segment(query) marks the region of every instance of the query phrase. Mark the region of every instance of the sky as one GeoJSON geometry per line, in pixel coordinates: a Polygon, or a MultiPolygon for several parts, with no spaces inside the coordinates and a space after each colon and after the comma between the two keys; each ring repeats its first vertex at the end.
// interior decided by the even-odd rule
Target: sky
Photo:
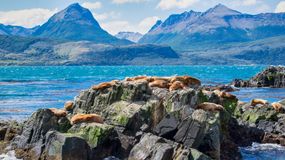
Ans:
{"type": "Polygon", "coordinates": [[[191,10],[203,12],[212,7],[218,4],[224,4],[230,8],[244,13],[253,14],[272,12],[285,12],[285,0],[0,0],[0,23],[8,25],[17,25],[31,28],[38,25],[42,25],[44,23],[55,13],[65,8],[72,3],[78,3],[91,11],[96,20],[100,23],[101,27],[113,35],[121,31],[126,31],[139,32],[143,34],[147,32],[155,23],[158,20],[165,20],[169,15],[182,13],[182,12],[191,10]]]}

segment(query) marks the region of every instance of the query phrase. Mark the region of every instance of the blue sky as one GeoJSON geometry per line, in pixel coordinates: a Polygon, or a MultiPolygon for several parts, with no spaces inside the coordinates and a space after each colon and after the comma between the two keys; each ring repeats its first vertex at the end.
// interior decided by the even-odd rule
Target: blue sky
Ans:
{"type": "Polygon", "coordinates": [[[49,17],[55,13],[73,3],[77,2],[85,7],[90,9],[95,17],[103,28],[112,34],[114,34],[120,31],[135,31],[143,33],[147,32],[152,25],[159,19],[164,20],[171,14],[180,13],[191,10],[200,11],[204,11],[220,3],[225,5],[233,9],[246,13],[254,14],[268,12],[285,12],[285,0],[0,0],[1,3],[0,8],[0,23],[6,24],[17,25],[28,27],[32,27],[43,23],[48,20],[49,17]]]}

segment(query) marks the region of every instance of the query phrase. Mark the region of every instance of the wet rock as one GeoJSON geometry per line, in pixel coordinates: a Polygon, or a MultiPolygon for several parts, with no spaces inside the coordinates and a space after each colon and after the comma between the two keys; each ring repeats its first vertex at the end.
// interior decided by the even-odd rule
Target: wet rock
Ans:
{"type": "Polygon", "coordinates": [[[202,110],[196,110],[190,117],[184,120],[180,123],[178,127],[178,131],[174,137],[175,141],[181,143],[182,143],[186,146],[192,148],[198,148],[201,143],[206,133],[208,128],[207,123],[207,119],[208,117],[206,112],[202,110]]]}
{"type": "Polygon", "coordinates": [[[267,87],[280,88],[284,88],[285,86],[285,67],[281,66],[270,66],[250,79],[251,80],[245,80],[237,79],[232,82],[232,84],[236,87],[267,87]]]}
{"type": "Polygon", "coordinates": [[[266,133],[262,141],[262,143],[270,143],[279,144],[283,146],[285,146],[285,135],[281,135],[269,133],[266,133]]]}

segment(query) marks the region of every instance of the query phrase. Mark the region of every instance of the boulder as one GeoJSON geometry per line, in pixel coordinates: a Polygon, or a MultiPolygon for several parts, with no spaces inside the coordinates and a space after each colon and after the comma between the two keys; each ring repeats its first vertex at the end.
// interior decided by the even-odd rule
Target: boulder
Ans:
{"type": "Polygon", "coordinates": [[[53,131],[49,131],[46,135],[46,138],[44,146],[45,146],[44,150],[43,150],[41,155],[41,159],[52,160],[56,159],[77,160],[91,160],[92,158],[92,151],[90,147],[86,141],[82,138],[71,134],[65,134],[53,131]]]}
{"type": "Polygon", "coordinates": [[[267,87],[280,88],[284,88],[285,86],[285,67],[283,66],[270,66],[250,79],[251,80],[245,80],[237,79],[232,82],[232,86],[233,85],[236,87],[267,87]]]}
{"type": "Polygon", "coordinates": [[[192,160],[210,160],[210,158],[204,154],[195,149],[189,148],[184,147],[179,144],[172,141],[167,140],[157,136],[147,133],[141,138],[140,142],[135,145],[131,151],[128,159],[131,160],[143,160],[147,159],[156,160],[174,160],[172,159],[181,160],[187,159],[192,160]]]}
{"type": "Polygon", "coordinates": [[[30,148],[34,146],[34,144],[40,142],[38,141],[42,141],[48,131],[53,130],[57,130],[59,129],[58,118],[53,112],[48,109],[39,109],[39,110],[32,114],[32,115],[24,124],[22,133],[13,140],[13,144],[17,146],[17,148],[30,148]]]}
{"type": "Polygon", "coordinates": [[[207,122],[207,120],[208,116],[206,112],[202,110],[196,110],[191,116],[181,122],[178,127],[178,130],[174,137],[175,141],[181,143],[185,146],[189,147],[190,148],[198,148],[202,141],[208,129],[207,122]]]}
{"type": "Polygon", "coordinates": [[[178,118],[176,118],[173,114],[169,114],[167,115],[166,115],[154,129],[154,132],[161,137],[163,137],[167,139],[172,139],[174,135],[175,135],[178,130],[177,127],[178,129],[179,122],[178,118]]]}

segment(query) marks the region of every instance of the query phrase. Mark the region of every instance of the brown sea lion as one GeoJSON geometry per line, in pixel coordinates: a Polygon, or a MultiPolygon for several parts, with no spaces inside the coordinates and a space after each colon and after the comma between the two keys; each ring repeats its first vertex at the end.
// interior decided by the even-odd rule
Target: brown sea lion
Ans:
{"type": "Polygon", "coordinates": [[[163,80],[156,80],[154,81],[149,83],[149,87],[154,87],[163,88],[167,88],[167,90],[169,86],[167,81],[163,80]]]}
{"type": "Polygon", "coordinates": [[[105,82],[101,83],[98,85],[93,86],[92,89],[95,90],[103,90],[107,88],[109,88],[113,86],[119,82],[118,80],[114,80],[110,82],[105,82]]]}
{"type": "Polygon", "coordinates": [[[193,85],[200,86],[201,85],[201,81],[199,79],[189,76],[184,76],[185,81],[186,79],[187,85],[193,85]]]}
{"type": "Polygon", "coordinates": [[[231,94],[227,92],[222,91],[220,95],[222,98],[232,99],[236,99],[236,96],[231,94]]]}
{"type": "Polygon", "coordinates": [[[263,105],[268,104],[268,101],[261,99],[253,99],[251,102],[251,106],[255,106],[259,104],[263,105]]]}
{"type": "Polygon", "coordinates": [[[170,91],[181,89],[184,89],[185,85],[181,82],[180,81],[176,81],[172,83],[169,88],[170,91]]]}
{"type": "Polygon", "coordinates": [[[274,109],[278,112],[284,111],[283,110],[283,105],[282,104],[278,102],[275,102],[271,104],[274,109]]]}
{"type": "Polygon", "coordinates": [[[53,114],[57,117],[65,117],[67,114],[68,113],[64,110],[53,108],[48,109],[52,112],[53,112],[53,114]]]}
{"type": "Polygon", "coordinates": [[[94,122],[99,123],[104,123],[103,119],[100,115],[94,114],[78,114],[74,115],[71,119],[71,123],[72,125],[75,124],[85,122],[90,123],[94,122]]]}
{"type": "Polygon", "coordinates": [[[142,79],[146,80],[149,78],[146,76],[135,76],[137,77],[126,78],[126,81],[133,81],[142,80],[142,79]]]}
{"type": "Polygon", "coordinates": [[[68,111],[72,110],[74,105],[73,101],[68,101],[64,104],[64,108],[67,112],[68,111]]]}
{"type": "Polygon", "coordinates": [[[168,77],[151,77],[151,81],[150,82],[156,81],[157,80],[161,80],[165,81],[170,82],[170,78],[168,77]]]}
{"type": "Polygon", "coordinates": [[[199,104],[196,109],[202,109],[206,111],[217,112],[225,110],[223,109],[225,108],[221,105],[220,105],[213,103],[206,102],[199,104]]]}

